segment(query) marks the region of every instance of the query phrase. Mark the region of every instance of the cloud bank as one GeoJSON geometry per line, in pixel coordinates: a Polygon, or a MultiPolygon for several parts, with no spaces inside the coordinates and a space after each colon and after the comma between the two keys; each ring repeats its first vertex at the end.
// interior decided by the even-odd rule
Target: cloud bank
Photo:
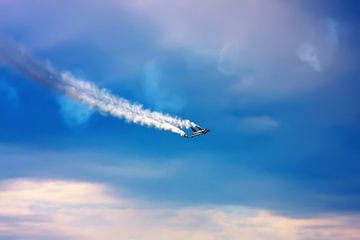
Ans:
{"type": "Polygon", "coordinates": [[[237,94],[252,96],[269,96],[274,97],[302,92],[325,84],[329,79],[327,73],[336,60],[336,52],[340,43],[339,30],[339,24],[333,19],[327,16],[316,16],[306,11],[304,7],[292,1],[282,1],[272,0],[263,2],[248,0],[240,1],[226,0],[204,1],[171,1],[157,0],[145,1],[139,0],[132,3],[134,11],[147,17],[152,27],[160,32],[159,44],[164,48],[177,49],[185,49],[199,54],[207,58],[217,59],[217,68],[220,73],[238,79],[234,82],[223,83],[231,87],[237,94]]]}
{"type": "Polygon", "coordinates": [[[360,233],[356,222],[359,222],[359,216],[325,216],[316,218],[296,219],[275,215],[268,211],[237,206],[226,206],[222,205],[202,207],[193,206],[181,207],[162,206],[158,203],[150,203],[113,194],[112,189],[105,185],[95,183],[58,180],[14,179],[0,182],[0,237],[7,238],[48,239],[86,239],[90,240],[111,239],[131,239],[154,240],[171,239],[178,240],[189,239],[203,240],[236,239],[250,240],[259,239],[293,240],[306,239],[329,240],[334,239],[355,240],[360,233]]]}

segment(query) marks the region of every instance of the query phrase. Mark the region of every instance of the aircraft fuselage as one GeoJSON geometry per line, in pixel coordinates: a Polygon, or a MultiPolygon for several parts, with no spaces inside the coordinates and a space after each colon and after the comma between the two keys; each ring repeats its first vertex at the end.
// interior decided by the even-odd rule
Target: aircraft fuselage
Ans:
{"type": "Polygon", "coordinates": [[[197,125],[196,129],[192,127],[190,128],[192,129],[194,133],[190,136],[186,136],[184,137],[190,138],[194,138],[194,137],[208,133],[211,130],[207,129],[203,129],[198,126],[197,125]]]}

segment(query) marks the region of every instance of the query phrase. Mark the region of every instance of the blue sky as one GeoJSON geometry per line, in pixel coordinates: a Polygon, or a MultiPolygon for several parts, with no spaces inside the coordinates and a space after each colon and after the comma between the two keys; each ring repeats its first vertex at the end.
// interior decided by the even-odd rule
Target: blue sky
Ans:
{"type": "Polygon", "coordinates": [[[261,239],[261,235],[273,239],[346,239],[358,239],[360,234],[351,222],[358,221],[360,206],[359,149],[359,61],[359,3],[355,1],[263,1],[181,1],[95,1],[60,1],[56,2],[5,0],[0,3],[0,34],[15,42],[39,61],[110,90],[114,94],[142,104],[148,108],[191,120],[212,130],[208,135],[189,140],[170,133],[129,123],[95,111],[39,84],[4,64],[0,65],[0,178],[4,207],[15,198],[13,212],[0,211],[0,239],[69,239],[101,239],[122,235],[124,239],[155,239],[145,234],[150,231],[165,237],[170,236],[191,239],[261,239]],[[71,209],[78,204],[90,209],[105,205],[109,211],[105,213],[90,213],[104,219],[109,236],[94,226],[95,236],[86,236],[81,230],[93,225],[83,219],[88,212],[66,212],[66,222],[57,209],[71,209]],[[156,225],[151,224],[134,236],[132,231],[117,233],[112,227],[122,225],[135,230],[154,214],[156,225]],[[53,225],[32,225],[21,218],[31,219],[37,216],[54,219],[53,225]],[[110,219],[130,216],[118,211],[130,205],[131,226],[110,219]],[[70,226],[75,221],[79,227],[64,228],[56,236],[51,233],[55,225],[70,226]],[[40,207],[23,209],[23,198],[15,196],[29,196],[26,203],[40,207]],[[228,224],[238,224],[239,219],[244,220],[242,227],[233,232],[228,224]],[[197,219],[194,229],[183,223],[189,219],[197,219]],[[14,224],[22,224],[23,231],[11,230],[14,224]],[[276,223],[283,224],[285,232],[276,231],[276,223]],[[88,194],[94,195],[94,203],[87,204],[88,194]],[[145,217],[134,210],[149,209],[145,217]],[[60,192],[59,196],[45,197],[49,192],[60,192]],[[211,230],[224,226],[219,236],[211,230]],[[264,223],[275,231],[263,230],[264,223]],[[123,199],[127,204],[118,206],[123,199]],[[246,228],[253,223],[255,228],[246,228]]]}

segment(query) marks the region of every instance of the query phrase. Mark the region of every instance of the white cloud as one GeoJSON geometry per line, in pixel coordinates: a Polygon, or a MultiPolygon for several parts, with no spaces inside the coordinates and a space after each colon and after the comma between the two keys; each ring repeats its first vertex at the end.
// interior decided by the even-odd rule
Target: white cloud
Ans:
{"type": "Polygon", "coordinates": [[[298,48],[297,51],[298,58],[303,62],[306,63],[317,72],[321,72],[330,64],[334,57],[336,49],[339,44],[339,23],[333,19],[329,18],[320,22],[319,25],[315,29],[316,34],[313,33],[310,39],[309,37],[310,42],[301,44],[298,48]]]}
{"type": "Polygon", "coordinates": [[[309,64],[314,70],[319,72],[322,70],[320,64],[319,59],[317,55],[316,50],[314,46],[309,44],[305,44],[301,46],[300,46],[297,52],[299,59],[305,63],[309,64]]]}
{"type": "Polygon", "coordinates": [[[293,240],[305,239],[330,240],[334,239],[355,240],[360,236],[359,228],[354,223],[359,222],[359,216],[327,216],[314,218],[298,219],[275,215],[266,210],[235,206],[210,206],[162,207],[160,203],[154,204],[111,194],[111,189],[105,185],[85,182],[23,179],[0,181],[0,236],[15,237],[26,239],[85,239],[89,240],[112,239],[125,239],[157,240],[166,239],[181,240],[185,239],[208,240],[233,239],[252,240],[260,239],[293,240]]]}

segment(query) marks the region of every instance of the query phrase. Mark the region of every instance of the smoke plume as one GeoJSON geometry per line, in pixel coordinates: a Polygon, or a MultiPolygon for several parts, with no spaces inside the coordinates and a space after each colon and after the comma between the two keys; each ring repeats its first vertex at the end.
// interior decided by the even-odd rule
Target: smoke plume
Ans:
{"type": "Polygon", "coordinates": [[[140,104],[133,103],[123,98],[112,95],[108,90],[100,88],[93,84],[75,77],[69,72],[61,72],[57,71],[52,68],[37,61],[28,54],[22,49],[4,38],[0,38],[0,62],[3,62],[38,82],[46,86],[59,92],[63,93],[72,98],[82,102],[90,107],[99,111],[125,120],[134,123],[159,129],[174,132],[184,137],[185,133],[182,129],[196,126],[196,124],[188,120],[184,120],[176,117],[146,109],[140,104]]]}

